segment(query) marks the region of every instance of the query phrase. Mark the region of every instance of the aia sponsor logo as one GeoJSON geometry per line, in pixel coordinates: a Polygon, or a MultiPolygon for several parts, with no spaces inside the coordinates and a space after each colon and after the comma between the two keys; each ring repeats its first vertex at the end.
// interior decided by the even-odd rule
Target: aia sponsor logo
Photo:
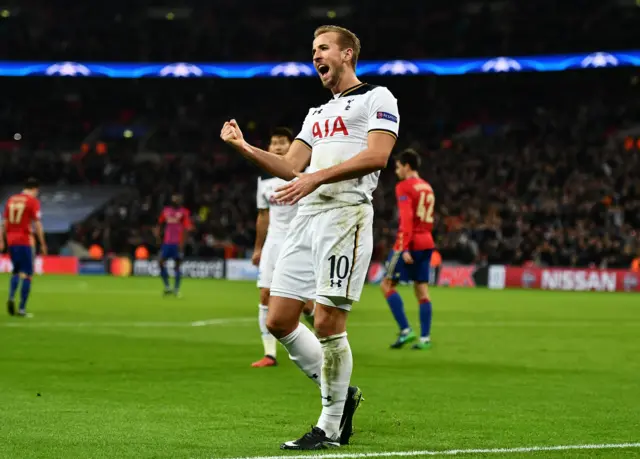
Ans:
{"type": "Polygon", "coordinates": [[[314,138],[323,139],[321,138],[332,137],[339,135],[348,136],[349,134],[348,130],[346,126],[342,117],[340,116],[334,118],[330,118],[326,119],[323,123],[318,121],[315,122],[312,128],[312,134],[314,138]]]}

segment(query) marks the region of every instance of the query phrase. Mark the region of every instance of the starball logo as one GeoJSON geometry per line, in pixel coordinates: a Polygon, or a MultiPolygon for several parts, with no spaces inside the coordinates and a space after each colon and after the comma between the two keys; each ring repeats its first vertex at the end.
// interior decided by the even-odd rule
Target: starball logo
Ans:
{"type": "Polygon", "coordinates": [[[200,77],[204,74],[203,70],[196,65],[182,62],[168,65],[164,67],[160,70],[159,75],[165,77],[200,77]]]}
{"type": "Polygon", "coordinates": [[[399,60],[394,60],[386,63],[382,65],[378,71],[379,74],[384,75],[404,75],[419,74],[419,67],[415,64],[411,62],[407,61],[399,60]]]}
{"type": "Polygon", "coordinates": [[[276,66],[271,70],[270,74],[273,76],[282,76],[289,77],[306,76],[310,76],[314,73],[311,67],[307,65],[301,63],[291,62],[287,62],[276,66]]]}
{"type": "Polygon", "coordinates": [[[51,76],[88,76],[92,73],[85,65],[74,62],[60,62],[50,66],[45,70],[45,74],[51,76]]]}
{"type": "Polygon", "coordinates": [[[519,71],[523,69],[520,63],[514,59],[506,57],[497,57],[486,62],[482,67],[482,72],[510,72],[519,71]]]}

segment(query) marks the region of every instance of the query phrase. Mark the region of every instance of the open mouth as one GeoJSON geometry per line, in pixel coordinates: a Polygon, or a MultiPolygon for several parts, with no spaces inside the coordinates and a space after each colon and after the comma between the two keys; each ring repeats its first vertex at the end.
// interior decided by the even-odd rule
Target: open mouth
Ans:
{"type": "Polygon", "coordinates": [[[318,66],[317,69],[320,75],[322,76],[326,75],[329,71],[330,70],[329,66],[325,65],[326,64],[322,64],[318,66]]]}

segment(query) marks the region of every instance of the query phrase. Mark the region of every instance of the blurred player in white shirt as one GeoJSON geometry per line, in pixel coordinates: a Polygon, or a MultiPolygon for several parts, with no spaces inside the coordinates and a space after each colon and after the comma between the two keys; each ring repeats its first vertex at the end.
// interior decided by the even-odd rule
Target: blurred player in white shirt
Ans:
{"type": "MultiPolygon", "coordinates": [[[[258,178],[256,202],[258,211],[256,226],[256,236],[255,245],[252,261],[254,265],[259,266],[258,287],[260,291],[259,318],[259,325],[262,337],[264,352],[263,358],[253,363],[253,367],[268,367],[277,365],[277,340],[269,331],[266,324],[271,284],[276,263],[289,228],[290,223],[296,215],[298,204],[279,203],[275,198],[276,189],[288,183],[280,178],[266,174],[258,178]]],[[[294,138],[290,129],[283,127],[275,128],[271,135],[268,151],[281,156],[286,154],[294,138]]],[[[313,319],[314,301],[308,301],[303,310],[304,316],[308,323],[313,327],[313,319]]]]}
{"type": "Polygon", "coordinates": [[[299,177],[280,188],[276,200],[287,203],[300,203],[297,215],[292,222],[274,272],[267,321],[268,330],[282,343],[297,366],[321,388],[322,412],[316,425],[300,439],[281,443],[281,449],[316,450],[349,444],[353,417],[362,397],[361,389],[350,385],[353,361],[346,331],[347,318],[353,302],[359,300],[364,285],[373,247],[373,216],[372,197],[381,169],[385,168],[397,137],[400,119],[396,99],[388,89],[359,82],[355,71],[360,48],[360,40],[349,30],[335,26],[323,26],[315,30],[312,53],[314,64],[324,87],[331,90],[333,97],[325,104],[309,110],[299,134],[284,157],[253,147],[246,142],[235,119],[225,123],[220,137],[244,156],[270,173],[287,181],[299,177]],[[299,321],[300,312],[309,299],[316,299],[315,328],[317,336],[299,321]],[[301,173],[309,165],[309,173],[301,173]]]}

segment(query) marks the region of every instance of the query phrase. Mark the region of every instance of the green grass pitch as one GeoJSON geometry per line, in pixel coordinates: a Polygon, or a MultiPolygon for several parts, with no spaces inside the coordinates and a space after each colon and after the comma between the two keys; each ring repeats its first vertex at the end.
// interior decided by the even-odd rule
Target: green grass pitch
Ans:
{"type": "MultiPolygon", "coordinates": [[[[72,277],[39,277],[34,280],[30,309],[36,316],[28,320],[0,316],[0,458],[214,458],[279,456],[279,442],[297,437],[317,421],[321,401],[316,386],[296,369],[280,346],[279,368],[250,369],[250,363],[262,356],[257,320],[258,293],[253,283],[184,279],[182,299],[161,297],[161,280],[144,278],[72,277]]],[[[378,288],[369,285],[350,317],[349,334],[355,362],[353,381],[362,387],[366,399],[356,416],[353,445],[328,453],[344,454],[558,445],[613,444],[640,441],[640,295],[437,289],[431,291],[434,308],[433,347],[430,351],[388,350],[397,330],[378,288]]],[[[640,458],[639,448],[498,454],[467,454],[463,457],[640,458]]],[[[417,309],[408,289],[400,289],[412,324],[418,328],[417,309]]],[[[0,292],[7,293],[8,277],[0,276],[0,292]]]]}

